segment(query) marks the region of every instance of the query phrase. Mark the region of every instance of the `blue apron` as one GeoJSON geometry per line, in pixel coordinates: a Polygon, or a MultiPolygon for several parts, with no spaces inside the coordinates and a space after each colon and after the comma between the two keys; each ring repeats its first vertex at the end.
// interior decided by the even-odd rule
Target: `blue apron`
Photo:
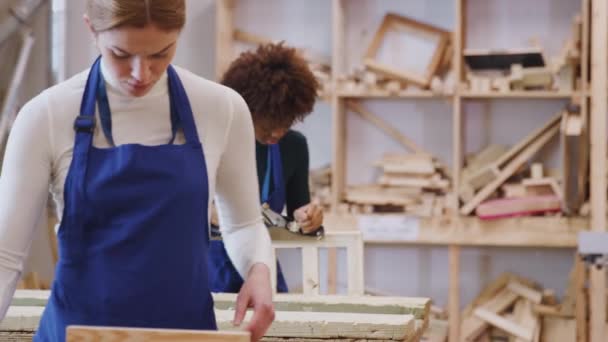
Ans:
{"type": "MultiPolygon", "coordinates": [[[[93,147],[92,142],[95,119],[95,102],[98,101],[101,122],[111,122],[99,58],[90,71],[81,105],[80,114],[74,125],[76,133],[72,160],[65,183],[64,194],[65,207],[58,235],[60,256],[50,298],[42,317],[35,341],[65,341],[65,328],[69,325],[117,326],[216,330],[212,299],[208,285],[207,259],[208,237],[207,223],[208,189],[206,163],[187,95],[174,69],[170,66],[167,71],[171,107],[174,117],[178,118],[186,140],[184,145],[171,144],[152,146],[129,144],[104,149],[93,147]]],[[[105,124],[104,133],[111,135],[111,125],[105,124]]],[[[176,123],[172,119],[175,136],[176,123]]]]}
{"type": "MultiPolygon", "coordinates": [[[[213,240],[210,242],[209,257],[209,274],[211,291],[216,292],[238,293],[244,281],[232,263],[225,249],[223,242],[219,240],[213,240]]],[[[268,145],[268,155],[265,175],[261,193],[261,203],[267,203],[276,212],[281,213],[285,204],[285,193],[282,168],[282,164],[279,146],[278,144],[268,145]],[[271,194],[270,190],[270,179],[272,176],[272,180],[273,190],[271,194]]],[[[277,262],[277,292],[284,293],[288,292],[288,288],[279,263],[277,262]]]]}

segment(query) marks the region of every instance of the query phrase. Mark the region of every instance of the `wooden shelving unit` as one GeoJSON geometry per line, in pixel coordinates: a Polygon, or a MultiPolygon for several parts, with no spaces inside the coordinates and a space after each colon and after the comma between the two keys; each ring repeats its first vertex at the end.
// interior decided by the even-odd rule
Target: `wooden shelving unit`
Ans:
{"type": "MultiPolygon", "coordinates": [[[[515,100],[536,99],[561,101],[582,96],[581,113],[591,120],[591,190],[592,218],[525,217],[495,221],[483,221],[477,218],[458,215],[451,217],[420,219],[420,233],[416,238],[406,241],[390,241],[368,240],[366,244],[443,245],[449,247],[450,286],[449,301],[450,330],[449,342],[459,341],[460,311],[460,247],[480,246],[550,248],[575,248],[577,244],[577,234],[581,231],[591,229],[606,230],[606,121],[608,90],[606,83],[608,76],[606,61],[608,57],[608,43],[607,4],[602,0],[579,0],[581,5],[582,24],[581,79],[592,82],[581,82],[581,89],[573,92],[555,91],[514,91],[507,93],[481,93],[462,90],[461,86],[456,86],[453,93],[441,94],[430,91],[420,91],[390,95],[383,91],[360,93],[340,89],[339,77],[345,73],[347,48],[345,44],[348,0],[331,0],[332,26],[331,77],[332,89],[339,89],[324,95],[324,99],[330,103],[332,114],[332,207],[336,208],[343,200],[346,187],[347,117],[346,101],[350,99],[400,99],[404,101],[450,101],[452,110],[452,179],[459,180],[462,173],[464,157],[465,103],[472,100],[515,100]],[[589,36],[593,36],[594,50],[590,49],[589,36]]],[[[234,25],[232,11],[235,5],[234,0],[217,0],[217,53],[218,58],[217,75],[221,74],[228,62],[223,57],[232,54],[234,25]]],[[[467,45],[465,40],[467,25],[467,0],[454,0],[454,26],[452,32],[452,44],[454,51],[452,69],[456,76],[456,85],[462,84],[465,79],[463,53],[467,45]]],[[[603,331],[599,322],[605,319],[606,298],[602,301],[591,306],[590,342],[603,341],[603,331]]],[[[351,215],[328,215],[326,225],[336,229],[357,229],[357,218],[351,215]]],[[[592,297],[605,289],[605,273],[592,271],[592,297]]],[[[331,284],[336,261],[335,253],[329,252],[330,290],[335,289],[335,283],[331,284]]],[[[459,182],[453,182],[452,191],[459,194],[459,182]]],[[[460,204],[454,195],[453,209],[459,208],[460,204]]],[[[584,331],[578,341],[586,341],[584,331]]]]}

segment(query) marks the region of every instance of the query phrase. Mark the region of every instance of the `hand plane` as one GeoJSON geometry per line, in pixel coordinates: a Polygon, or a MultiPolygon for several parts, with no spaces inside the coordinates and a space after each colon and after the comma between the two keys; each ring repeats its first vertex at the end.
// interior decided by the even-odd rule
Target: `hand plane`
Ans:
{"type": "Polygon", "coordinates": [[[265,225],[269,228],[282,228],[287,230],[292,233],[307,236],[311,236],[316,237],[320,239],[324,236],[324,230],[323,226],[313,232],[309,233],[304,233],[298,223],[294,220],[290,220],[286,217],[273,211],[266,202],[262,206],[262,213],[264,220],[265,225]]]}

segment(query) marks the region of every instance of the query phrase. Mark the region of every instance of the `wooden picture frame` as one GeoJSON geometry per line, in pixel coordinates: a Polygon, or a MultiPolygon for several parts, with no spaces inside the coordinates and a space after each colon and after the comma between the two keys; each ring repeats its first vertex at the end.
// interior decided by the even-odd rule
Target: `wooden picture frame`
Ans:
{"type": "Polygon", "coordinates": [[[364,57],[364,64],[372,70],[424,87],[428,87],[439,66],[446,48],[450,39],[450,32],[415,20],[392,13],[386,13],[382,23],[375,35],[364,57]],[[403,58],[407,53],[404,49],[415,50],[415,55],[411,54],[413,58],[403,58]]]}

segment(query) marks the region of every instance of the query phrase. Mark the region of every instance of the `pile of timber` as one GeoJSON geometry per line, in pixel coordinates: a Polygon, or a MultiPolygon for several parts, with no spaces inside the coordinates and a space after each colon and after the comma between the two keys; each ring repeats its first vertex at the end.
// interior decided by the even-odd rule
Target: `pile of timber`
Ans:
{"type": "Polygon", "coordinates": [[[490,92],[505,93],[512,91],[537,90],[571,92],[580,87],[577,73],[581,62],[582,28],[582,15],[576,14],[572,21],[571,35],[567,39],[558,55],[545,62],[544,51],[538,47],[515,50],[488,51],[470,50],[465,50],[464,55],[468,65],[466,89],[474,93],[486,93],[490,92]],[[513,64],[505,65],[506,61],[513,61],[513,64]],[[522,63],[530,63],[534,66],[526,65],[522,63]]]}
{"type": "Polygon", "coordinates": [[[483,290],[481,294],[464,310],[462,317],[460,341],[483,342],[501,341],[532,342],[545,342],[576,341],[576,323],[573,309],[568,306],[568,297],[562,304],[558,304],[555,294],[552,290],[543,289],[532,281],[508,273],[501,276],[483,290]]]}
{"type": "MultiPolygon", "coordinates": [[[[398,96],[402,95],[406,96],[414,93],[423,91],[428,89],[416,84],[384,74],[375,71],[365,66],[360,66],[355,67],[348,73],[338,77],[338,86],[341,92],[351,95],[356,95],[371,94],[377,96],[398,96]]],[[[455,86],[455,79],[452,71],[446,71],[442,73],[439,72],[433,76],[428,88],[436,94],[453,94],[455,86]]],[[[445,54],[445,60],[441,63],[447,63],[447,65],[443,65],[440,70],[449,66],[452,56],[451,52],[445,54]]]]}
{"type": "MultiPolygon", "coordinates": [[[[339,341],[350,342],[361,341],[392,342],[397,341],[418,342],[429,323],[430,299],[424,298],[354,296],[308,296],[288,294],[279,294],[274,297],[276,317],[262,341],[339,341]]],[[[17,291],[5,319],[0,325],[0,337],[3,341],[12,336],[12,341],[22,341],[31,340],[33,332],[37,329],[41,313],[48,299],[49,291],[17,291]]],[[[213,294],[216,319],[220,331],[233,331],[243,329],[232,325],[236,294],[213,294]]],[[[251,319],[252,312],[248,311],[243,326],[251,319]]],[[[154,341],[170,341],[160,339],[154,341]]]]}
{"type": "Polygon", "coordinates": [[[465,203],[461,210],[462,214],[469,214],[475,211],[478,216],[485,219],[544,214],[584,215],[588,213],[588,205],[584,205],[588,192],[589,166],[589,151],[588,144],[589,128],[587,120],[580,112],[579,98],[574,98],[568,105],[542,127],[532,132],[520,142],[509,148],[499,145],[491,145],[466,160],[466,167],[462,170],[459,197],[465,203]],[[529,162],[542,148],[558,134],[561,146],[562,160],[561,170],[545,170],[542,164],[529,162]]]}
{"type": "Polygon", "coordinates": [[[432,156],[425,154],[387,154],[380,160],[374,164],[381,169],[381,174],[376,184],[350,187],[346,194],[346,202],[351,205],[351,213],[387,212],[403,212],[410,215],[423,217],[440,216],[444,214],[445,204],[445,195],[449,188],[450,183],[443,173],[441,167],[432,156]]]}
{"type": "Polygon", "coordinates": [[[310,170],[309,175],[309,186],[311,194],[311,198],[312,202],[321,205],[324,209],[329,210],[331,202],[331,181],[332,175],[331,170],[331,166],[328,166],[317,169],[310,170]]]}

